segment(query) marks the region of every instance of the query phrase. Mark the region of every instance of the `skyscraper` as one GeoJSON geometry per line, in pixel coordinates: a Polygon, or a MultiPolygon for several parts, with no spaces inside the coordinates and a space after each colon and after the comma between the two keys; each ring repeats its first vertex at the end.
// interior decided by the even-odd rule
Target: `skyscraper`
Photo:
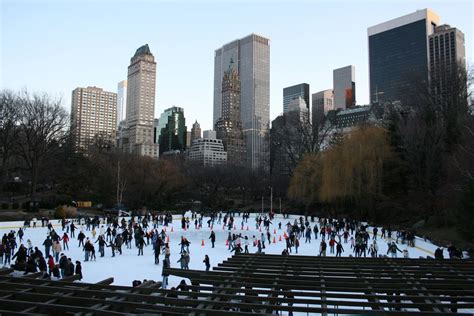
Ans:
{"type": "Polygon", "coordinates": [[[227,159],[230,164],[235,165],[245,165],[246,153],[246,149],[240,116],[241,107],[240,106],[241,86],[239,76],[232,59],[232,57],[228,68],[224,75],[222,81],[222,107],[221,112],[222,117],[216,122],[215,127],[217,138],[222,140],[224,147],[227,152],[227,159]]]}
{"type": "Polygon", "coordinates": [[[154,142],[154,117],[155,95],[156,63],[152,54],[147,44],[137,49],[136,53],[131,59],[128,69],[128,81],[126,111],[126,118],[128,131],[127,136],[128,144],[124,144],[130,152],[153,157],[158,157],[158,147],[154,142]]]}
{"type": "Polygon", "coordinates": [[[345,109],[349,107],[354,106],[356,102],[355,97],[355,67],[351,65],[344,67],[333,70],[334,106],[335,109],[345,109]]]}
{"type": "Polygon", "coordinates": [[[268,171],[269,165],[269,136],[270,78],[270,52],[269,39],[254,34],[248,36],[225,45],[215,51],[214,66],[214,111],[213,120],[214,125],[222,115],[222,79],[232,58],[235,63],[235,68],[240,78],[241,86],[240,101],[241,109],[240,114],[246,146],[246,162],[248,166],[254,169],[262,168],[268,171]]]}
{"type": "Polygon", "coordinates": [[[309,110],[310,102],[310,89],[309,84],[305,83],[300,84],[289,87],[284,88],[283,91],[283,113],[289,112],[288,111],[288,106],[291,100],[295,98],[301,97],[306,103],[306,106],[309,110]]]}
{"type": "Polygon", "coordinates": [[[428,9],[424,9],[368,28],[369,64],[370,98],[371,102],[383,102],[399,100],[403,92],[415,80],[428,80],[428,36],[432,34],[439,23],[439,17],[432,11],[428,9]]]}
{"type": "Polygon", "coordinates": [[[445,94],[449,88],[450,84],[453,84],[453,75],[459,71],[459,68],[465,69],[466,64],[465,57],[464,34],[456,28],[448,25],[443,25],[436,27],[435,32],[429,36],[429,41],[430,83],[433,92],[439,94],[445,94]]]}
{"type": "Polygon", "coordinates": [[[286,113],[290,115],[294,115],[296,117],[300,116],[299,117],[299,121],[302,123],[306,123],[308,122],[309,114],[309,110],[305,101],[301,96],[292,99],[289,104],[288,106],[288,110],[286,113]]]}
{"type": "Polygon", "coordinates": [[[320,91],[316,93],[312,94],[312,109],[311,111],[313,124],[319,124],[324,116],[330,111],[334,109],[334,97],[332,88],[326,90],[320,91]]]}
{"type": "Polygon", "coordinates": [[[201,163],[205,166],[225,165],[227,161],[227,153],[225,152],[222,140],[214,138],[205,138],[199,138],[194,140],[189,150],[188,156],[190,160],[201,163]]]}
{"type": "Polygon", "coordinates": [[[187,128],[185,124],[184,109],[182,108],[174,106],[173,107],[166,109],[161,115],[159,119],[158,131],[158,135],[159,149],[160,155],[165,152],[176,151],[184,151],[186,148],[187,128]]]}
{"type": "Polygon", "coordinates": [[[117,92],[117,127],[121,121],[125,120],[126,116],[126,111],[127,91],[127,80],[123,80],[118,83],[117,92]]]}
{"type": "Polygon", "coordinates": [[[202,137],[201,134],[201,130],[200,125],[196,120],[194,124],[192,126],[191,130],[191,134],[190,145],[192,145],[193,140],[198,139],[202,137]]]}
{"type": "Polygon", "coordinates": [[[74,135],[76,148],[85,149],[94,142],[95,137],[99,137],[109,141],[115,144],[115,137],[117,129],[116,121],[117,111],[117,94],[113,92],[109,92],[105,91],[101,88],[95,87],[88,87],[86,88],[77,88],[72,92],[71,113],[71,128],[74,135]]]}

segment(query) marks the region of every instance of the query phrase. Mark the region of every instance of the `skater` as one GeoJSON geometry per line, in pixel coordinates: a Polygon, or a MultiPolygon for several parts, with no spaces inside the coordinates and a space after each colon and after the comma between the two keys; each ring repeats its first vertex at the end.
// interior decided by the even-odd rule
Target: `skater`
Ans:
{"type": "Polygon", "coordinates": [[[343,246],[342,245],[339,241],[336,246],[336,257],[341,257],[342,253],[343,252],[344,252],[343,246]]]}
{"type": "Polygon", "coordinates": [[[79,240],[79,244],[78,247],[81,247],[81,244],[84,248],[84,240],[86,236],[85,235],[82,231],[78,234],[78,235],[77,239],[79,240]]]}
{"type": "Polygon", "coordinates": [[[68,244],[69,238],[69,237],[66,232],[65,232],[61,238],[59,239],[63,241],[63,249],[66,250],[66,249],[69,250],[68,244]]]}
{"type": "Polygon", "coordinates": [[[163,259],[162,276],[163,276],[162,287],[164,289],[166,289],[168,284],[168,278],[169,274],[165,270],[170,267],[170,261],[168,256],[165,256],[164,261],[163,259]]]}
{"type": "Polygon", "coordinates": [[[67,261],[66,266],[64,271],[65,277],[69,277],[74,275],[75,270],[74,267],[74,263],[73,263],[71,258],[68,258],[67,261]]]}
{"type": "Polygon", "coordinates": [[[213,232],[212,230],[209,238],[211,240],[212,248],[216,247],[215,246],[215,242],[216,238],[214,230],[213,232]]]}
{"type": "Polygon", "coordinates": [[[99,249],[100,257],[104,257],[104,255],[106,243],[102,235],[100,235],[96,241],[95,242],[95,243],[99,243],[99,249]]]}
{"type": "Polygon", "coordinates": [[[177,262],[178,263],[180,263],[181,269],[186,270],[190,269],[189,268],[188,266],[189,262],[189,255],[185,252],[187,251],[183,251],[180,258],[177,262]]]}
{"type": "Polygon", "coordinates": [[[248,247],[249,245],[249,241],[247,236],[245,236],[244,247],[245,245],[244,253],[247,254],[249,253],[248,247]]]}
{"type": "Polygon", "coordinates": [[[435,251],[434,253],[435,259],[444,259],[443,248],[438,247],[435,251]]]}
{"type": "Polygon", "coordinates": [[[409,257],[409,253],[407,249],[404,249],[402,253],[403,253],[403,257],[406,259],[410,258],[409,257]]]}
{"type": "Polygon", "coordinates": [[[78,275],[78,280],[82,280],[83,277],[82,272],[82,267],[80,261],[76,261],[75,272],[76,275],[78,275]]]}
{"type": "Polygon", "coordinates": [[[162,248],[158,245],[156,245],[154,250],[155,264],[158,265],[159,263],[159,257],[161,249],[159,248],[162,248]]]}
{"type": "Polygon", "coordinates": [[[109,244],[106,244],[106,247],[110,247],[110,249],[111,247],[112,257],[115,257],[116,244],[115,246],[114,242],[110,241],[109,244]]]}
{"type": "Polygon", "coordinates": [[[392,242],[388,247],[387,254],[389,254],[390,253],[392,258],[397,258],[397,251],[402,253],[402,252],[397,246],[393,240],[392,242]]]}
{"type": "Polygon", "coordinates": [[[206,271],[209,271],[210,267],[210,260],[207,254],[206,254],[204,259],[203,262],[204,262],[206,267],[206,271]]]}
{"type": "Polygon", "coordinates": [[[45,255],[48,257],[50,254],[50,250],[53,244],[51,239],[50,236],[46,236],[48,237],[44,240],[43,244],[45,247],[45,255]]]}
{"type": "Polygon", "coordinates": [[[323,256],[325,257],[326,255],[326,251],[327,245],[323,237],[322,240],[320,244],[320,249],[319,256],[323,256]]]}
{"type": "Polygon", "coordinates": [[[295,249],[296,254],[298,254],[298,249],[300,244],[299,240],[295,235],[294,239],[294,243],[295,249]]]}
{"type": "Polygon", "coordinates": [[[52,247],[53,249],[53,253],[55,257],[56,262],[60,261],[59,260],[59,255],[61,252],[62,251],[61,246],[59,242],[60,241],[55,241],[52,247]]]}

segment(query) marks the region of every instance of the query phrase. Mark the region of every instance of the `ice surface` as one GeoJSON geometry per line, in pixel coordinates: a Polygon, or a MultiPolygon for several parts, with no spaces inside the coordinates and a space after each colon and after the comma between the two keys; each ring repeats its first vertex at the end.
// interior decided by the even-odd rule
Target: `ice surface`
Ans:
{"type": "MultiPolygon", "coordinates": [[[[111,249],[106,246],[105,257],[101,258],[98,252],[98,244],[95,244],[97,261],[84,262],[84,252],[79,248],[77,239],[71,239],[69,245],[70,249],[63,252],[74,261],[79,260],[82,264],[83,282],[94,283],[110,277],[114,277],[114,284],[131,286],[133,280],[150,280],[161,281],[163,255],[160,256],[160,264],[155,266],[152,245],[145,246],[143,256],[137,256],[138,251],[133,244],[132,249],[122,248],[123,254],[111,257],[111,249]]],[[[180,269],[180,265],[177,261],[180,257],[179,253],[180,249],[179,245],[181,236],[185,236],[191,243],[190,248],[190,259],[189,269],[205,270],[205,266],[203,262],[205,254],[209,255],[211,267],[225,260],[233,254],[226,248],[226,241],[229,231],[220,225],[214,225],[213,229],[216,234],[215,248],[211,248],[210,235],[210,230],[207,226],[207,217],[203,221],[203,228],[196,230],[192,221],[190,225],[190,229],[186,231],[181,229],[181,216],[174,216],[173,222],[165,229],[170,239],[171,260],[171,267],[180,269]],[[204,239],[205,246],[200,245],[204,239]]],[[[283,219],[281,215],[276,215],[270,228],[271,236],[276,238],[276,243],[266,244],[265,254],[280,254],[285,247],[283,235],[288,221],[292,222],[300,216],[290,216],[290,219],[283,219]],[[278,229],[278,222],[282,222],[282,230],[278,229]],[[278,241],[282,235],[282,242],[278,241]]],[[[249,237],[249,250],[252,254],[258,250],[252,244],[252,236],[260,237],[261,233],[255,226],[255,214],[251,214],[251,218],[244,226],[244,230],[240,230],[242,220],[239,216],[235,218],[236,230],[232,229],[231,233],[238,233],[249,237]]],[[[36,228],[26,228],[23,240],[25,247],[27,238],[44,253],[44,249],[42,245],[47,233],[47,228],[42,228],[39,220],[36,228]]],[[[410,257],[414,258],[432,256],[437,246],[418,238],[415,242],[416,248],[408,247],[410,257]]],[[[305,244],[304,237],[300,239],[299,255],[318,255],[320,239],[315,240],[312,233],[312,242],[305,244]]],[[[11,230],[23,226],[23,222],[0,222],[0,235],[7,233],[11,230]]],[[[379,248],[379,254],[387,254],[387,242],[378,237],[377,241],[379,248]]],[[[169,276],[169,287],[178,285],[181,278],[169,276]]],[[[353,253],[349,243],[343,244],[344,250],[343,256],[348,256],[353,253]]],[[[62,236],[60,221],[52,220],[53,225],[58,234],[62,236]]],[[[86,231],[84,225],[84,234],[92,240],[91,231],[86,231]]],[[[406,245],[397,244],[401,250],[406,249],[406,245]]],[[[328,245],[327,256],[335,256],[330,254],[328,245]]],[[[76,237],[80,231],[76,230],[76,237]]],[[[449,256],[445,250],[445,257],[449,256]]],[[[294,250],[290,255],[295,255],[294,250]]],[[[397,256],[402,257],[401,252],[397,256]]],[[[311,223],[312,228],[315,223],[311,223]]],[[[161,231],[161,226],[157,229],[161,231]]],[[[97,228],[97,238],[99,231],[97,228]]]]}

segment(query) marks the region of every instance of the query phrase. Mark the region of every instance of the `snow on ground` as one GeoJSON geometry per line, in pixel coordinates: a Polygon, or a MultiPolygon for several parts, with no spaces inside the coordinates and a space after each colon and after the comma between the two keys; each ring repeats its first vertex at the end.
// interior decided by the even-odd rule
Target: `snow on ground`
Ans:
{"type": "MultiPolygon", "coordinates": [[[[95,244],[97,261],[84,262],[84,252],[78,246],[78,240],[71,238],[68,250],[62,251],[74,261],[78,260],[82,263],[83,282],[94,283],[110,277],[114,277],[114,285],[120,285],[131,286],[133,280],[150,280],[161,281],[163,253],[160,257],[160,264],[155,266],[153,251],[151,244],[145,247],[143,256],[137,256],[138,252],[133,243],[132,249],[127,249],[125,245],[121,248],[124,254],[111,257],[111,249],[106,246],[105,257],[100,257],[98,250],[98,244],[95,244]]],[[[210,235],[210,230],[207,226],[208,217],[203,219],[203,228],[199,230],[194,229],[194,222],[190,222],[190,229],[185,231],[181,229],[181,216],[173,216],[173,222],[165,229],[170,239],[170,247],[171,253],[170,260],[172,268],[180,268],[180,264],[176,261],[180,258],[180,239],[183,235],[191,242],[190,249],[190,259],[189,269],[205,270],[205,266],[203,262],[205,254],[209,255],[212,268],[232,255],[225,245],[229,230],[223,230],[222,224],[213,226],[216,236],[215,248],[211,248],[210,235]],[[205,244],[201,246],[203,239],[205,244]]],[[[268,254],[280,254],[285,247],[285,242],[283,235],[288,221],[292,222],[300,216],[290,216],[290,219],[285,219],[280,215],[276,215],[270,228],[271,239],[275,238],[276,242],[266,246],[263,251],[268,254]],[[278,222],[282,222],[282,230],[278,229],[278,222]],[[282,241],[279,241],[281,235],[282,241]]],[[[249,221],[244,226],[244,230],[240,230],[242,220],[240,216],[235,218],[236,229],[230,232],[249,237],[249,251],[254,254],[258,249],[252,245],[252,236],[260,237],[261,233],[255,226],[255,214],[251,214],[249,221]]],[[[405,245],[397,244],[401,250],[408,249],[411,258],[432,256],[437,246],[416,238],[414,249],[405,245]]],[[[44,249],[42,245],[47,233],[47,228],[42,226],[39,220],[36,228],[26,228],[23,240],[25,247],[27,238],[44,253],[44,249]]],[[[320,236],[315,241],[313,233],[311,243],[305,243],[304,237],[300,239],[299,255],[318,255],[319,250],[320,236]]],[[[0,222],[0,236],[23,225],[23,222],[0,222]]],[[[379,248],[379,254],[387,254],[387,242],[378,237],[377,241],[379,248]]],[[[177,286],[181,278],[169,276],[169,287],[177,286]]],[[[348,256],[353,253],[349,243],[343,244],[344,250],[343,256],[348,256]]],[[[60,221],[52,220],[53,225],[60,236],[62,236],[60,221]]],[[[91,231],[86,231],[84,226],[85,236],[92,239],[91,231]]],[[[335,256],[330,253],[328,244],[327,256],[335,256]]],[[[79,230],[75,230],[77,238],[79,230]]],[[[291,255],[295,255],[294,248],[291,255]]],[[[448,257],[447,250],[444,257],[448,257]]],[[[310,223],[312,228],[315,223],[310,223]]],[[[161,231],[161,225],[157,229],[161,231]]],[[[397,256],[402,257],[401,252],[397,256]]]]}

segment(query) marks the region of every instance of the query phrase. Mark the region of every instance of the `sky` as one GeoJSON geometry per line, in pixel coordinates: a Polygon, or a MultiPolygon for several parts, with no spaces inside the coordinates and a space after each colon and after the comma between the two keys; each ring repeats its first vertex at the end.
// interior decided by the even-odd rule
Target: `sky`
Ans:
{"type": "Polygon", "coordinates": [[[212,129],[214,51],[229,42],[252,33],[260,34],[270,39],[270,120],[282,113],[283,88],[304,82],[309,83],[311,93],[332,88],[332,70],[351,64],[355,66],[357,104],[367,104],[369,100],[367,28],[420,9],[431,8],[440,16],[441,22],[457,27],[465,34],[466,58],[469,65],[473,64],[474,1],[357,0],[351,1],[272,1],[268,0],[206,1],[84,0],[0,0],[0,87],[15,90],[26,89],[32,92],[45,92],[56,98],[62,98],[63,106],[70,112],[71,91],[77,87],[97,86],[109,91],[117,92],[117,83],[127,78],[127,68],[136,49],[148,43],[157,63],[155,117],[159,117],[164,110],[174,105],[183,107],[188,130],[196,119],[203,130],[212,129]]]}

